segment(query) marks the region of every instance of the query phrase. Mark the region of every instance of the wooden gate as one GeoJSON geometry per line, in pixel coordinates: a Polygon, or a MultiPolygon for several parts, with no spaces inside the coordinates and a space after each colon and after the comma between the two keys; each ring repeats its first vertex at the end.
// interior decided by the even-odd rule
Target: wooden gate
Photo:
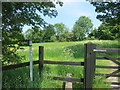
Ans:
{"type": "MultiPolygon", "coordinates": [[[[99,49],[94,49],[93,51],[98,53],[103,57],[96,57],[96,59],[106,60],[110,60],[116,64],[116,66],[96,66],[96,68],[101,68],[105,69],[103,68],[112,69],[116,69],[116,70],[108,74],[103,74],[97,73],[94,75],[99,76],[104,76],[106,78],[112,77],[116,77],[120,78],[120,60],[119,62],[120,58],[116,57],[118,58],[114,57],[112,57],[106,53],[109,53],[107,52],[111,53],[115,53],[119,55],[120,53],[120,49],[116,48],[97,48],[99,49]]],[[[117,85],[117,87],[112,87],[115,88],[120,89],[119,84],[120,86],[120,80],[117,81],[119,82],[109,82],[112,84],[117,85]]]]}
{"type": "Polygon", "coordinates": [[[78,62],[64,61],[56,61],[44,60],[44,48],[43,46],[39,46],[39,69],[41,74],[43,72],[44,64],[52,64],[67,65],[71,65],[84,66],[84,78],[78,78],[64,77],[53,77],[54,80],[59,80],[71,82],[83,82],[84,84],[84,90],[88,89],[86,88],[92,89],[93,80],[95,72],[95,52],[92,50],[96,48],[96,45],[92,43],[86,43],[84,46],[85,51],[84,55],[85,54],[84,62],[78,62]]]}

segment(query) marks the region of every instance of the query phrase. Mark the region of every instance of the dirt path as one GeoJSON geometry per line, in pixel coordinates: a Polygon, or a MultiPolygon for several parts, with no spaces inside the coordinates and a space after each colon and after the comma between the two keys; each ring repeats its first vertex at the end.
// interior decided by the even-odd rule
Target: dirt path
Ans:
{"type": "MultiPolygon", "coordinates": [[[[120,81],[120,78],[118,77],[109,77],[107,81],[112,82],[119,82],[120,83],[119,79],[120,81]]],[[[118,66],[118,65],[111,61],[110,60],[110,65],[113,66],[118,66]]],[[[120,85],[113,85],[112,83],[111,87],[116,87],[114,88],[120,87],[120,85]]],[[[114,70],[110,70],[109,74],[110,73],[113,73],[111,72],[118,70],[116,69],[114,70]]],[[[118,89],[116,90],[119,90],[120,88],[118,89]]]]}

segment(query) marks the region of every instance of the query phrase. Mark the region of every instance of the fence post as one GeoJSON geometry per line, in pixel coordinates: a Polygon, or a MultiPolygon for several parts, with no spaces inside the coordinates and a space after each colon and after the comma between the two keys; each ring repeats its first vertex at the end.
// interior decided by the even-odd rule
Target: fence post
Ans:
{"type": "Polygon", "coordinates": [[[39,46],[39,72],[41,76],[41,72],[43,71],[43,66],[44,62],[43,64],[44,56],[44,47],[43,46],[39,46]]]}
{"type": "Polygon", "coordinates": [[[84,45],[84,49],[85,53],[83,54],[85,54],[84,61],[84,90],[87,90],[88,88],[91,90],[92,90],[92,86],[95,72],[95,67],[96,59],[96,55],[94,51],[92,50],[96,48],[96,44],[94,44],[90,42],[85,44],[84,45]]]}

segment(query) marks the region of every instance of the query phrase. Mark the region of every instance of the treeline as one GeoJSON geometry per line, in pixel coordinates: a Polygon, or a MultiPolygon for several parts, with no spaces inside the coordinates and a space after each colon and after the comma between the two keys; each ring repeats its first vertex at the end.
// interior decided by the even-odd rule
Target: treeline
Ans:
{"type": "Polygon", "coordinates": [[[26,39],[32,38],[33,40],[33,42],[43,42],[62,41],[78,41],[88,39],[111,40],[120,38],[120,33],[119,35],[120,27],[120,2],[90,2],[95,8],[95,12],[99,13],[98,14],[96,18],[103,22],[98,28],[99,29],[93,29],[93,25],[91,21],[88,17],[83,16],[78,19],[75,23],[72,30],[71,31],[62,23],[58,23],[54,25],[47,25],[47,22],[42,18],[42,14],[44,16],[53,17],[57,17],[58,13],[56,9],[56,5],[62,6],[64,5],[63,2],[57,2],[56,0],[52,2],[2,2],[2,15],[0,11],[0,13],[2,16],[2,64],[5,65],[3,64],[17,63],[21,61],[21,56],[16,53],[16,52],[19,48],[14,44],[12,43],[19,40],[20,41],[26,39]],[[22,34],[22,28],[25,26],[23,25],[33,26],[33,28],[28,30],[27,31],[25,34],[22,34]],[[43,27],[45,28],[41,28],[41,26],[43,27]]]}
{"type": "Polygon", "coordinates": [[[57,23],[53,25],[51,24],[48,25],[43,28],[38,27],[40,26],[35,26],[31,29],[28,29],[24,34],[24,39],[30,40],[28,39],[32,38],[33,43],[48,42],[53,42],[57,41],[60,42],[69,41],[67,42],[72,41],[79,41],[89,39],[87,40],[92,40],[96,39],[101,40],[111,40],[118,39],[119,37],[119,33],[118,35],[119,29],[118,31],[119,26],[113,26],[106,22],[104,22],[97,28],[99,29],[94,28],[93,30],[93,25],[91,20],[87,17],[85,16],[81,16],[75,23],[72,30],[70,32],[69,27],[68,29],[64,23],[57,23]]]}
{"type": "Polygon", "coordinates": [[[70,35],[69,29],[62,23],[57,23],[53,25],[51,24],[48,25],[43,28],[38,27],[40,26],[35,26],[31,29],[28,29],[24,34],[25,39],[26,39],[30,40],[28,39],[32,38],[32,41],[36,43],[43,42],[50,42],[59,41],[60,42],[67,41],[71,40],[69,39],[73,37],[69,37],[70,35]]]}

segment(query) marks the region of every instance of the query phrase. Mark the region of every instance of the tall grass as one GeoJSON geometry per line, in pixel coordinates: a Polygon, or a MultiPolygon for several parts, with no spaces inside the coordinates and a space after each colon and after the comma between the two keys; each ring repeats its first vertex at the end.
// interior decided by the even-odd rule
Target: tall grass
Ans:
{"type": "MultiPolygon", "coordinates": [[[[84,43],[91,42],[97,44],[97,48],[119,48],[120,46],[119,46],[117,41],[108,41],[110,40],[105,41],[91,40],[93,41],[89,41],[71,42],[64,42],[46,43],[37,43],[33,44],[33,60],[38,60],[38,46],[44,46],[44,59],[47,60],[51,60],[68,61],[84,61],[84,43]]],[[[52,79],[51,77],[56,76],[60,76],[65,77],[67,73],[72,73],[73,75],[73,77],[82,78],[84,77],[84,67],[82,66],[58,65],[44,65],[44,71],[41,78],[39,75],[38,65],[34,65],[33,70],[33,77],[34,79],[32,87],[35,88],[62,88],[63,82],[64,81],[57,81],[52,79]]],[[[6,88],[31,88],[31,85],[29,75],[29,67],[22,67],[24,68],[20,68],[12,70],[3,71],[3,87],[6,88]]],[[[103,84],[104,78],[96,77],[96,78],[94,81],[93,87],[96,88],[109,88],[109,84],[103,84]]],[[[25,59],[21,62],[28,62],[29,60],[29,47],[23,47],[26,49],[22,50],[19,50],[18,53],[25,56],[25,59]]],[[[83,87],[83,83],[74,82],[73,85],[74,88],[81,88],[83,87]]],[[[107,65],[110,63],[107,61],[97,61],[97,65],[107,65]]],[[[105,73],[106,72],[108,72],[108,70],[98,69],[95,71],[98,72],[98,73],[102,71],[105,73]]]]}

